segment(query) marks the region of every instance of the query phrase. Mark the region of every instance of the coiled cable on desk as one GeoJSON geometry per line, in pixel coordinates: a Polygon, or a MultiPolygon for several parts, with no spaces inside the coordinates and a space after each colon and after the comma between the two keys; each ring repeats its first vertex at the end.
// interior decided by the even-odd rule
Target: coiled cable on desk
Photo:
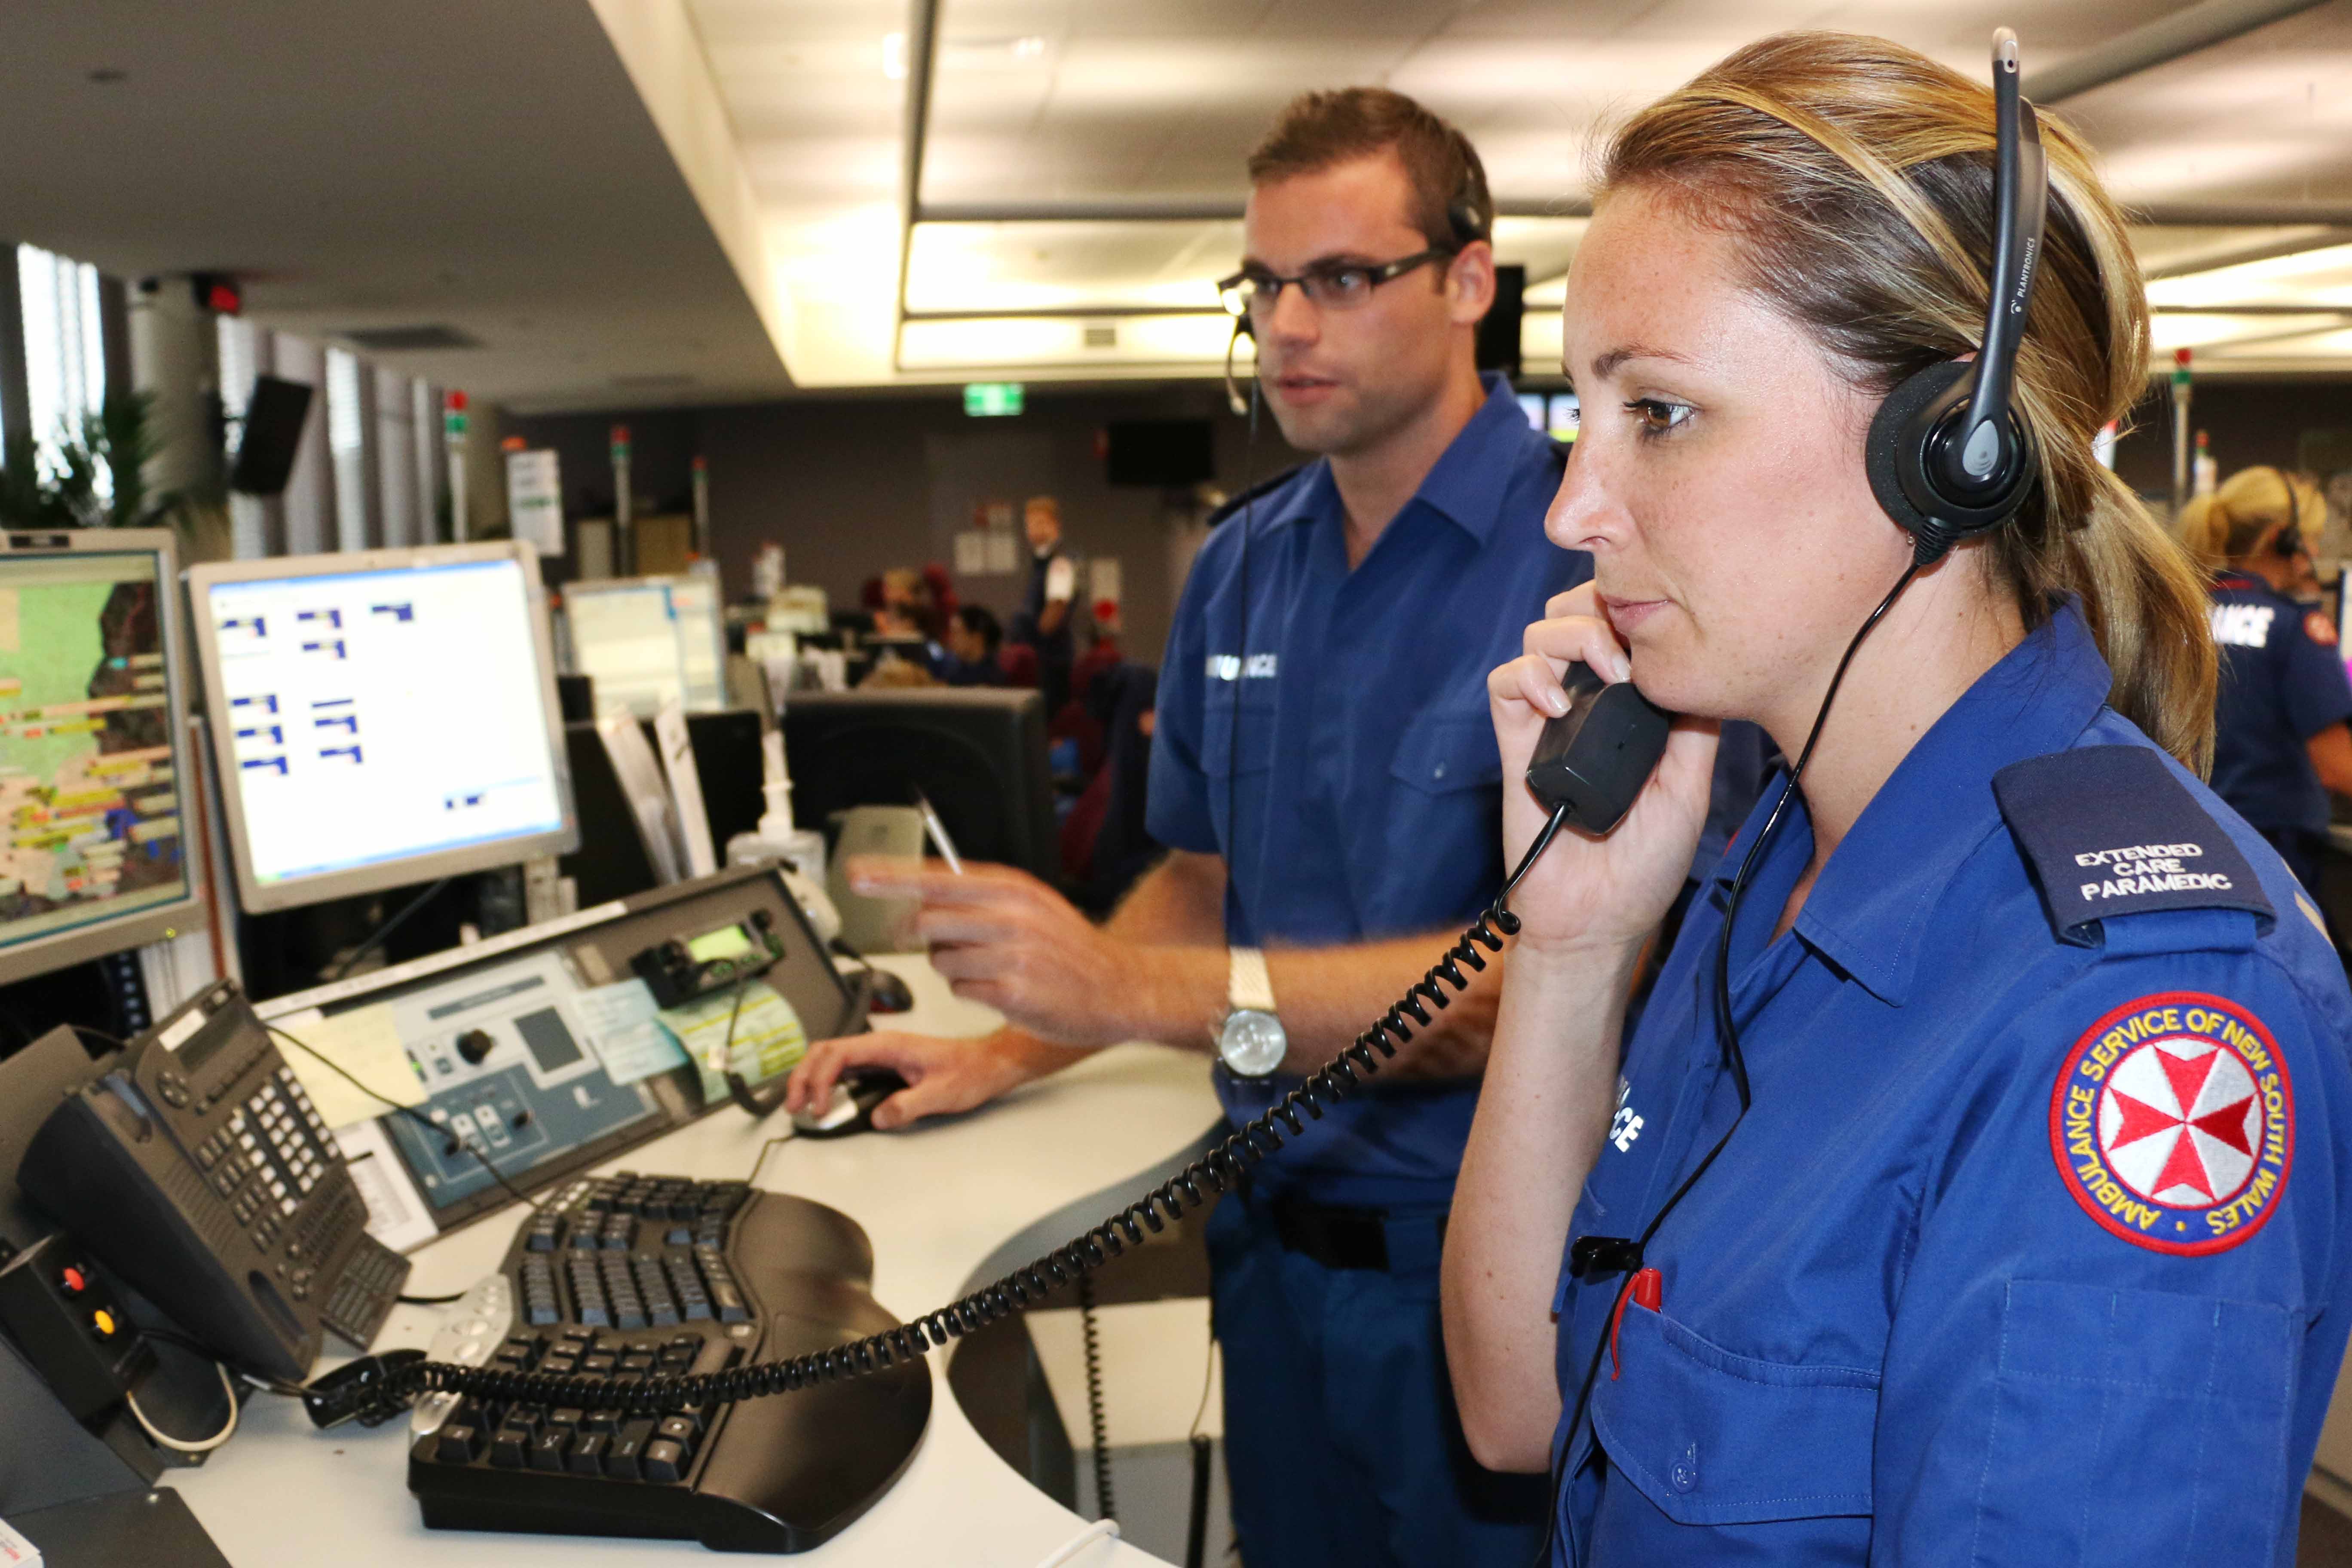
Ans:
{"type": "Polygon", "coordinates": [[[404,1403],[425,1392],[447,1392],[490,1400],[656,1413],[688,1406],[761,1397],[880,1373],[915,1361],[968,1332],[1042,1302],[1058,1289],[1080,1280],[1234,1184],[1323,1112],[1326,1104],[1349,1098],[1433,1017],[1423,1000],[1442,1010],[1472,983],[1463,967],[1480,972],[1520,924],[1507,900],[1568,819],[1565,805],[1553,813],[1493,902],[1405,994],[1335,1058],[1183,1170],[1066,1245],[942,1308],[904,1324],[832,1349],[702,1374],[653,1378],[618,1389],[594,1378],[421,1361],[393,1371],[375,1387],[378,1400],[404,1403]]]}
{"type": "Polygon", "coordinates": [[[1092,1445],[1091,1461],[1096,1488],[1097,1518],[1115,1521],[1117,1514],[1112,1484],[1112,1468],[1108,1438],[1094,1276],[1083,1272],[1076,1282],[1081,1319],[1085,1373],[1092,1445]]]}

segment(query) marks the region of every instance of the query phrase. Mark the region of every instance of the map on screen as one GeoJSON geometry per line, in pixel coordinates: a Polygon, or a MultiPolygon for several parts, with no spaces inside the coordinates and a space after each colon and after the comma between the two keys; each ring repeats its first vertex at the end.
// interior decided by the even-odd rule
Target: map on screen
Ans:
{"type": "Polygon", "coordinates": [[[0,848],[0,947],[182,898],[186,892],[161,595],[156,556],[143,552],[0,562],[0,819],[7,828],[0,848]]]}

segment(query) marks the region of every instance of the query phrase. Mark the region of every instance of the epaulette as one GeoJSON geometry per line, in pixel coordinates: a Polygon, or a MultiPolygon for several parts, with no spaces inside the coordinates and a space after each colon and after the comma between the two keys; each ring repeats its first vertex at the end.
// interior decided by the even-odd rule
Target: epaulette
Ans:
{"type": "Polygon", "coordinates": [[[2079,748],[2034,757],[2002,769],[1992,780],[1998,804],[2035,878],[2055,933],[2061,941],[2089,946],[2098,921],[2147,911],[2229,908],[2252,912],[2265,930],[2275,915],[2251,865],[2214,816],[2169,770],[2159,752],[2143,746],[2114,745],[2079,748]]]}
{"type": "Polygon", "coordinates": [[[1209,513],[1205,521],[1208,527],[1213,529],[1224,521],[1254,501],[1260,500],[1291,481],[1308,465],[1302,462],[1253,485],[1219,505],[1209,513]]]}

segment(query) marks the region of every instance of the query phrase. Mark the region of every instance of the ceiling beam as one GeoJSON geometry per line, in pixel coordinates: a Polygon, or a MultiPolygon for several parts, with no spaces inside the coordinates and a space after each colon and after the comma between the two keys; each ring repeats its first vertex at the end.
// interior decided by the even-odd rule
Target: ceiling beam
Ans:
{"type": "MultiPolygon", "coordinates": [[[[971,224],[1009,222],[1238,221],[1244,216],[1244,202],[1238,197],[1105,197],[1070,200],[1027,200],[921,203],[915,207],[914,223],[971,224]]],[[[1495,208],[1499,217],[1586,217],[1591,213],[1589,197],[1562,195],[1551,197],[1497,198],[1495,208]]]]}
{"type": "MultiPolygon", "coordinates": [[[[906,58],[907,94],[902,163],[902,228],[896,304],[897,318],[902,323],[906,316],[914,228],[921,219],[921,187],[927,151],[928,126],[935,64],[939,0],[912,0],[909,9],[906,58]]],[[[898,369],[896,343],[900,334],[894,330],[893,369],[898,369]]]]}
{"type": "Polygon", "coordinates": [[[2021,84],[2022,95],[2044,108],[2242,36],[2262,26],[2315,7],[2326,0],[2201,0],[2195,4],[2120,35],[2028,76],[2021,84]]]}

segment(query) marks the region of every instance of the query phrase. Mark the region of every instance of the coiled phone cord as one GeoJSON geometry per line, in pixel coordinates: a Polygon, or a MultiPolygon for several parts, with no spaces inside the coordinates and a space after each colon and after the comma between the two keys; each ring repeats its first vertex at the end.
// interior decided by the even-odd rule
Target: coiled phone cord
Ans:
{"type": "Polygon", "coordinates": [[[1493,902],[1402,998],[1328,1063],[1182,1171],[1067,1244],[944,1307],[908,1323],[829,1350],[709,1373],[653,1379],[619,1390],[595,1379],[420,1361],[392,1369],[373,1385],[368,1404],[379,1411],[396,1410],[425,1392],[446,1392],[490,1400],[656,1413],[692,1405],[766,1396],[878,1373],[915,1362],[950,1341],[1042,1301],[1061,1287],[1081,1279],[1237,1183],[1331,1104],[1357,1093],[1389,1058],[1472,983],[1468,971],[1482,971],[1521,923],[1507,909],[1508,899],[1563,826],[1570,813],[1564,805],[1549,817],[1493,902]]]}
{"type": "Polygon", "coordinates": [[[1094,1277],[1089,1273],[1080,1275],[1076,1282],[1081,1319],[1086,1384],[1092,1445],[1091,1466],[1096,1487],[1097,1517],[1102,1520],[1115,1520],[1118,1514],[1113,1493],[1111,1456],[1108,1448],[1094,1277]]]}

